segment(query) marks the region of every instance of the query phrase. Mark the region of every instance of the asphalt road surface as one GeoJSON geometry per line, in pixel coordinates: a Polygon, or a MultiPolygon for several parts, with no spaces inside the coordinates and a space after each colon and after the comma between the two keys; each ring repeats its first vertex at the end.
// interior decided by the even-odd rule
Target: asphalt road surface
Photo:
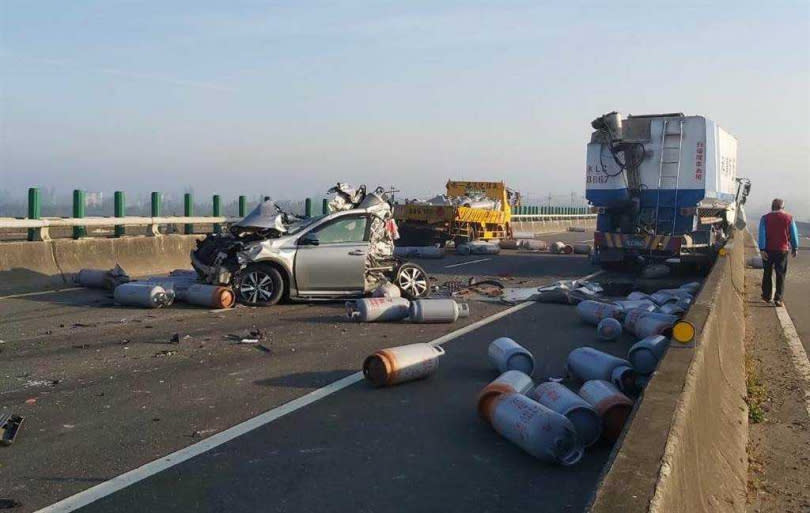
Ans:
{"type": "MultiPolygon", "coordinates": [[[[224,312],[179,306],[155,311],[115,307],[105,292],[81,290],[0,299],[0,407],[27,417],[16,444],[2,449],[0,495],[23,502],[22,511],[33,511],[192,444],[358,371],[363,357],[378,348],[429,341],[504,310],[508,306],[472,301],[472,318],[450,325],[358,324],[345,321],[342,303],[286,304],[271,308],[239,308],[224,312]],[[260,345],[239,344],[228,335],[243,335],[258,327],[267,337],[260,345]]],[[[439,373],[429,380],[377,391],[357,384],[88,506],[87,511],[333,511],[350,510],[399,511],[508,511],[531,506],[542,511],[582,511],[608,458],[609,446],[595,447],[575,468],[565,469],[540,463],[501,439],[474,414],[476,392],[495,375],[486,365],[486,346],[495,336],[510,335],[533,350],[540,365],[534,377],[559,376],[569,349],[594,342],[594,330],[579,323],[571,306],[532,305],[450,342],[439,373]]],[[[508,252],[493,257],[455,257],[421,262],[439,282],[494,277],[509,286],[530,286],[594,273],[587,257],[508,252]]],[[[547,240],[585,241],[590,235],[576,232],[547,236],[547,240]]],[[[605,349],[622,355],[632,341],[625,339],[605,349]]]]}

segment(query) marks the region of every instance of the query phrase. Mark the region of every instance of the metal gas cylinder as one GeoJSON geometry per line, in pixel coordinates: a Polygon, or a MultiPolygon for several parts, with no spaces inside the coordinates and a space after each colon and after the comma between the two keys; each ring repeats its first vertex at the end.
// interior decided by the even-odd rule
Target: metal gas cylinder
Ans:
{"type": "Polygon", "coordinates": [[[490,420],[492,415],[492,410],[494,406],[494,400],[502,394],[511,393],[525,394],[534,388],[534,383],[529,375],[517,370],[508,370],[484,387],[478,395],[477,404],[477,408],[481,417],[490,420]]]}
{"type": "Polygon", "coordinates": [[[192,304],[217,309],[232,308],[235,303],[235,296],[233,290],[228,287],[203,284],[194,284],[187,287],[183,293],[183,301],[192,304]]]}
{"type": "Polygon", "coordinates": [[[658,306],[658,305],[649,299],[641,299],[637,300],[620,300],[613,302],[621,308],[623,313],[636,309],[640,310],[644,310],[650,312],[654,311],[658,306]]]}
{"type": "Polygon", "coordinates": [[[528,375],[531,375],[535,366],[535,361],[533,355],[525,348],[510,338],[506,337],[500,337],[491,342],[488,348],[488,358],[493,367],[502,373],[511,370],[517,370],[523,372],[528,375]]]}
{"type": "Polygon", "coordinates": [[[645,310],[635,309],[626,313],[624,321],[624,328],[639,337],[644,338],[653,335],[664,334],[671,329],[674,324],[678,319],[678,316],[663,313],[649,312],[645,310]]]}
{"type": "Polygon", "coordinates": [[[571,254],[574,250],[572,246],[561,241],[557,241],[552,244],[550,248],[550,252],[557,254],[571,254]]]}
{"type": "Polygon", "coordinates": [[[532,399],[567,418],[573,425],[581,442],[586,447],[593,445],[599,439],[602,429],[602,421],[597,411],[584,399],[560,383],[556,382],[544,382],[525,395],[532,399]]]}
{"type": "Polygon", "coordinates": [[[398,246],[394,248],[394,256],[401,258],[439,259],[445,256],[444,248],[441,248],[433,246],[398,246]]]}
{"type": "Polygon", "coordinates": [[[701,282],[690,282],[682,285],[678,288],[686,290],[688,292],[693,295],[697,293],[701,286],[701,282]]]}
{"type": "Polygon", "coordinates": [[[418,323],[451,323],[456,321],[460,317],[464,318],[469,316],[469,304],[460,304],[451,299],[419,299],[411,302],[409,312],[411,322],[418,323]]]}
{"type": "Polygon", "coordinates": [[[634,344],[628,351],[628,359],[637,373],[645,375],[652,373],[655,369],[669,346],[669,339],[661,335],[654,335],[645,338],[634,344]]]}
{"type": "Polygon", "coordinates": [[[378,350],[364,360],[363,367],[363,372],[366,379],[375,386],[386,386],[427,377],[432,374],[438,369],[439,357],[445,354],[444,349],[440,347],[425,343],[418,343],[378,350]]]}
{"type": "Polygon", "coordinates": [[[169,290],[168,292],[162,287],[148,283],[134,282],[118,285],[114,290],[114,302],[119,305],[136,306],[140,306],[148,308],[157,308],[171,305],[174,299],[174,295],[169,290]]]}
{"type": "Polygon", "coordinates": [[[573,247],[573,253],[576,254],[588,255],[592,254],[593,250],[592,246],[588,244],[575,244],[571,247],[573,247]]]}
{"type": "Polygon", "coordinates": [[[75,282],[82,287],[104,289],[108,288],[109,278],[108,271],[104,270],[88,269],[81,269],[75,278],[75,282]]]}
{"type": "Polygon", "coordinates": [[[649,299],[649,295],[645,293],[638,291],[634,291],[632,292],[626,296],[626,300],[633,301],[635,301],[649,299]]]}
{"type": "Polygon", "coordinates": [[[577,304],[576,309],[577,313],[582,320],[593,325],[597,325],[601,320],[609,317],[616,318],[620,316],[622,312],[621,307],[613,304],[590,300],[584,300],[577,304]]]}
{"type": "Polygon", "coordinates": [[[618,320],[610,317],[601,320],[597,326],[597,336],[600,340],[607,341],[614,341],[622,334],[622,325],[618,320]]]}
{"type": "Polygon", "coordinates": [[[592,380],[584,383],[578,392],[580,396],[596,409],[602,419],[603,430],[602,434],[604,438],[610,441],[614,441],[618,439],[625,423],[633,408],[633,402],[612,384],[603,380],[592,380]]]}
{"type": "Polygon", "coordinates": [[[541,240],[525,239],[521,239],[518,243],[519,247],[524,250],[541,251],[547,251],[549,247],[548,242],[541,240]]]}
{"type": "Polygon", "coordinates": [[[512,393],[499,396],[495,401],[491,423],[496,432],[538,459],[567,466],[577,463],[582,457],[584,450],[573,425],[566,417],[521,394],[512,393]]]}
{"type": "Polygon", "coordinates": [[[682,305],[679,303],[668,303],[659,307],[655,312],[660,313],[679,316],[686,312],[682,305]]]}
{"type": "Polygon", "coordinates": [[[393,298],[364,298],[346,302],[347,317],[351,320],[362,322],[379,322],[398,321],[408,318],[410,303],[407,299],[399,297],[393,298]]]}
{"type": "Polygon", "coordinates": [[[632,390],[634,382],[634,374],[630,362],[590,347],[580,347],[570,352],[567,359],[567,370],[570,375],[582,381],[595,380],[603,380],[615,383],[619,387],[626,390],[632,390]]]}
{"type": "Polygon", "coordinates": [[[687,298],[692,299],[692,295],[687,289],[662,289],[650,295],[650,299],[657,303],[659,306],[669,302],[676,302],[682,299],[687,298]]]}
{"type": "Polygon", "coordinates": [[[469,247],[471,254],[478,255],[496,255],[500,253],[500,245],[496,243],[485,241],[475,241],[467,244],[469,247]]]}
{"type": "Polygon", "coordinates": [[[517,240],[513,239],[503,239],[499,241],[499,245],[501,249],[517,249],[519,244],[517,240]]]}

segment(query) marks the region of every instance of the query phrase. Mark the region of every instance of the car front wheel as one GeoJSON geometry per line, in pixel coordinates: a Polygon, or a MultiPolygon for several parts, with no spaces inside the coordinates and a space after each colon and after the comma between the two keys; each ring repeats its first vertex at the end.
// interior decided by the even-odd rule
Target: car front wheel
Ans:
{"type": "Polygon", "coordinates": [[[284,292],[284,281],[279,271],[272,265],[257,263],[248,266],[240,272],[234,281],[234,290],[240,303],[251,306],[270,306],[278,303],[284,292]]]}
{"type": "Polygon", "coordinates": [[[430,287],[428,275],[420,266],[410,263],[404,263],[397,271],[395,280],[395,284],[400,289],[402,296],[408,299],[415,299],[427,297],[430,293],[430,287]]]}

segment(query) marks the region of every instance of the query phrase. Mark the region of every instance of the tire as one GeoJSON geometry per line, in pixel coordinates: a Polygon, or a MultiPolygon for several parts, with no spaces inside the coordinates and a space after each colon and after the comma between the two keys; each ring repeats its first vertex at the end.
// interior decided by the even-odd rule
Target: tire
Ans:
{"type": "Polygon", "coordinates": [[[277,304],[285,292],[285,285],[281,273],[272,265],[260,263],[255,263],[249,265],[238,274],[234,280],[234,290],[238,302],[250,306],[271,306],[277,304]]]}
{"type": "Polygon", "coordinates": [[[400,290],[402,297],[410,300],[428,297],[430,294],[430,282],[427,273],[420,266],[410,263],[405,263],[398,268],[395,276],[394,283],[400,290]]]}

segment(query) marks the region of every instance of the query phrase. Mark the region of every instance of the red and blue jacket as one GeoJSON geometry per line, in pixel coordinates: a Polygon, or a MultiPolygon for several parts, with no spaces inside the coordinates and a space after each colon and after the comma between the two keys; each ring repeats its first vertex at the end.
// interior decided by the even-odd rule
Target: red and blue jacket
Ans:
{"type": "Polygon", "coordinates": [[[759,224],[758,239],[759,248],[766,251],[787,252],[790,248],[797,250],[799,246],[798,233],[797,226],[791,215],[786,212],[781,210],[770,212],[762,217],[759,224]]]}

